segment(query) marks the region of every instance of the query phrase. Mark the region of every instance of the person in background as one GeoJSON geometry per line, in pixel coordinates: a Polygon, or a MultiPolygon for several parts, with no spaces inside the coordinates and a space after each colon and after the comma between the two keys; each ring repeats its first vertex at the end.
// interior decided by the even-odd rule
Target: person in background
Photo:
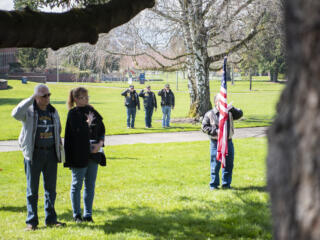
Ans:
{"type": "Polygon", "coordinates": [[[136,110],[137,106],[139,111],[140,110],[140,106],[139,97],[136,91],[135,90],[133,85],[130,85],[128,89],[125,90],[120,94],[125,97],[125,105],[127,109],[127,128],[134,128],[136,112],[136,110]]]}
{"type": "Polygon", "coordinates": [[[151,128],[152,126],[151,121],[152,123],[152,118],[154,108],[156,112],[157,108],[157,102],[155,94],[151,91],[151,87],[152,86],[148,85],[145,90],[141,90],[141,91],[139,94],[139,96],[143,98],[144,102],[145,114],[145,124],[146,128],[151,128]]]}
{"type": "Polygon", "coordinates": [[[167,128],[170,127],[170,120],[171,110],[173,110],[175,105],[175,98],[173,93],[170,88],[170,86],[169,84],[165,84],[164,89],[160,90],[158,93],[159,96],[161,96],[161,105],[163,114],[162,121],[162,126],[163,128],[167,128]]]}
{"type": "Polygon", "coordinates": [[[12,111],[12,116],[23,123],[23,126],[19,138],[19,145],[22,150],[24,158],[24,165],[27,182],[27,209],[26,230],[36,230],[39,223],[37,209],[38,201],[39,179],[42,172],[43,178],[43,182],[45,194],[44,197],[45,221],[45,225],[51,227],[62,227],[67,224],[57,221],[57,215],[54,208],[56,196],[57,163],[61,161],[61,152],[60,148],[61,144],[61,140],[60,135],[61,131],[61,127],[59,115],[57,111],[50,103],[50,98],[51,94],[48,87],[43,84],[39,84],[35,88],[32,96],[20,102],[12,111]]]}
{"type": "Polygon", "coordinates": [[[79,223],[83,221],[89,222],[93,222],[92,215],[92,209],[94,197],[96,180],[98,168],[98,164],[105,166],[106,164],[104,155],[102,152],[102,147],[104,146],[105,130],[101,115],[89,104],[89,98],[87,89],[81,87],[70,90],[68,102],[69,111],[68,113],[65,134],[65,151],[66,161],[64,166],[70,168],[72,173],[72,180],[70,193],[73,212],[73,217],[75,222],[79,223]],[[84,182],[84,190],[83,197],[84,205],[83,218],[81,215],[80,201],[83,182],[84,182]]]}
{"type": "MultiPolygon", "coordinates": [[[[217,94],[214,98],[215,107],[211,110],[206,113],[203,119],[201,128],[204,133],[208,134],[210,141],[210,170],[211,174],[210,189],[212,190],[219,189],[219,183],[220,185],[219,177],[219,173],[221,165],[221,162],[216,160],[217,154],[217,143],[219,128],[219,114],[220,105],[219,101],[220,97],[220,94],[217,94]]],[[[222,188],[227,189],[231,188],[232,176],[234,157],[234,146],[232,141],[232,137],[234,133],[233,120],[240,119],[243,115],[242,110],[236,108],[231,105],[228,105],[227,135],[228,137],[228,154],[226,157],[226,166],[222,170],[222,188]]]]}

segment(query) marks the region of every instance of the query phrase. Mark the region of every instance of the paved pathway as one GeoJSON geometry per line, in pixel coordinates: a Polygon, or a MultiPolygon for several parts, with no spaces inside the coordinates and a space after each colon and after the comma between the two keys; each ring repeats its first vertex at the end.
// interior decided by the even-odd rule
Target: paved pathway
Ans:
{"type": "MultiPolygon", "coordinates": [[[[145,143],[149,144],[154,143],[180,142],[201,141],[208,141],[208,136],[199,131],[190,131],[188,132],[171,132],[153,133],[120,135],[116,135],[106,136],[106,145],[117,145],[128,144],[145,143]]],[[[234,138],[260,137],[266,136],[265,135],[267,127],[256,127],[254,128],[241,128],[235,129],[235,133],[234,138]]],[[[0,152],[18,151],[19,149],[17,140],[12,141],[0,141],[0,152]]]]}

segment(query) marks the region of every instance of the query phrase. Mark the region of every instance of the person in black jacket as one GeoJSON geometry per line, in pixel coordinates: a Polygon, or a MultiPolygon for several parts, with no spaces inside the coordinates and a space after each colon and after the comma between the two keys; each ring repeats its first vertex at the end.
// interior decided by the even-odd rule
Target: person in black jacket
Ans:
{"type": "Polygon", "coordinates": [[[151,87],[152,86],[148,85],[145,91],[143,89],[139,94],[139,96],[143,98],[144,102],[145,114],[145,124],[146,128],[151,128],[152,126],[151,124],[152,120],[152,116],[154,108],[155,108],[155,112],[157,109],[157,102],[155,94],[151,91],[151,87]]]}
{"type": "Polygon", "coordinates": [[[136,114],[136,110],[137,106],[139,111],[140,110],[140,106],[139,97],[136,91],[135,90],[133,85],[130,85],[129,88],[122,92],[121,95],[125,97],[125,105],[127,109],[127,128],[134,128],[135,118],[136,114]]]}
{"type": "Polygon", "coordinates": [[[72,173],[71,194],[70,192],[73,212],[73,217],[76,222],[88,221],[93,223],[92,216],[92,207],[93,203],[98,164],[105,166],[106,162],[102,147],[104,146],[105,128],[101,116],[93,107],[88,104],[89,98],[87,89],[81,87],[70,90],[70,93],[68,103],[69,110],[65,132],[65,141],[64,145],[65,149],[66,161],[64,164],[65,167],[70,167],[72,173]],[[83,180],[85,184],[83,200],[84,198],[84,213],[82,218],[80,205],[81,191],[83,180]],[[74,108],[74,102],[76,105],[74,108]]]}
{"type": "Polygon", "coordinates": [[[175,104],[175,98],[173,93],[170,88],[169,84],[165,84],[165,85],[164,89],[160,90],[158,93],[159,96],[161,96],[161,103],[163,115],[162,120],[162,126],[163,128],[170,127],[170,122],[171,108],[173,111],[175,104]]]}

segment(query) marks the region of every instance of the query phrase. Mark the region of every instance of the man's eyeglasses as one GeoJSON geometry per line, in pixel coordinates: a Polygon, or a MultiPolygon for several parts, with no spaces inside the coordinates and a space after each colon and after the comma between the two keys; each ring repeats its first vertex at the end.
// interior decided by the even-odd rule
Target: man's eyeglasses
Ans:
{"type": "Polygon", "coordinates": [[[46,93],[48,94],[44,94],[43,96],[40,97],[44,98],[47,98],[51,96],[51,93],[46,93]]]}

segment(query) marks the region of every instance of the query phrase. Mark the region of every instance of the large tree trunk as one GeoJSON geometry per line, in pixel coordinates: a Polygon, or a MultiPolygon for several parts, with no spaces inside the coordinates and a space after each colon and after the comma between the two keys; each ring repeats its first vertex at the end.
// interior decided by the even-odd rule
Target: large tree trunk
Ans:
{"type": "Polygon", "coordinates": [[[183,12],[182,17],[183,15],[183,22],[182,26],[184,37],[184,43],[188,54],[186,60],[187,73],[188,81],[188,87],[190,98],[190,107],[188,116],[191,117],[195,117],[196,115],[196,109],[197,91],[195,77],[194,60],[193,49],[191,44],[192,42],[190,28],[188,20],[188,10],[186,5],[181,3],[180,1],[183,12]]]}
{"type": "Polygon", "coordinates": [[[207,46],[208,40],[208,36],[205,29],[204,24],[202,13],[202,0],[195,0],[193,5],[190,1],[188,11],[190,22],[190,29],[194,56],[195,76],[197,91],[197,98],[194,107],[196,108],[195,113],[195,117],[198,119],[203,116],[206,112],[212,108],[210,100],[209,74],[209,65],[210,65],[207,46]]]}
{"type": "Polygon", "coordinates": [[[83,9],[75,9],[62,13],[51,13],[37,12],[27,8],[23,11],[0,11],[0,48],[15,47],[51,48],[55,50],[62,47],[68,46],[75,43],[86,42],[93,44],[97,42],[99,33],[107,33],[112,29],[127,22],[140,12],[146,8],[150,8],[154,6],[155,0],[112,0],[105,4],[95,5],[91,5],[83,9]]]}
{"type": "Polygon", "coordinates": [[[269,148],[267,161],[268,167],[268,186],[271,198],[274,230],[274,239],[315,240],[320,239],[320,144],[320,53],[319,49],[320,39],[320,1],[308,0],[286,0],[286,28],[288,63],[288,82],[277,106],[278,115],[268,133],[269,148]]]}
{"type": "Polygon", "coordinates": [[[198,94],[197,93],[197,89],[195,77],[194,59],[192,43],[190,24],[188,20],[188,2],[180,1],[180,5],[183,12],[182,17],[183,21],[181,25],[182,25],[183,32],[184,36],[184,43],[186,48],[186,52],[188,53],[186,60],[187,73],[188,81],[188,87],[190,98],[190,105],[188,117],[196,117],[197,113],[197,102],[196,104],[198,94]]]}

